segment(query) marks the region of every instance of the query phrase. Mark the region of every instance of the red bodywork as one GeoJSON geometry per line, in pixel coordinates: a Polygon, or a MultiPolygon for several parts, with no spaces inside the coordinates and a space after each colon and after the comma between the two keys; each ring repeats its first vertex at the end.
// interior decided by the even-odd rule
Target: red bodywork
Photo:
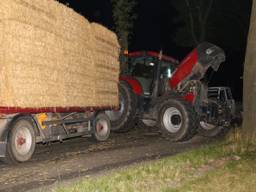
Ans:
{"type": "Polygon", "coordinates": [[[129,84],[136,95],[141,96],[143,92],[142,87],[139,82],[139,81],[134,78],[127,76],[122,76],[118,79],[121,81],[124,81],[128,83],[129,84]]]}
{"type": "Polygon", "coordinates": [[[159,58],[161,57],[161,61],[162,60],[167,62],[178,63],[180,62],[172,57],[164,55],[161,55],[160,53],[153,51],[145,51],[147,52],[143,51],[145,52],[141,51],[136,51],[138,52],[133,52],[126,54],[126,56],[131,57],[140,57],[145,56],[159,58]]]}
{"type": "Polygon", "coordinates": [[[107,107],[88,107],[84,108],[80,107],[70,107],[66,108],[60,107],[56,107],[38,108],[28,108],[10,107],[0,107],[0,114],[7,114],[24,113],[59,113],[63,113],[80,112],[92,111],[101,110],[106,110],[115,109],[118,107],[114,106],[111,106],[107,107]]]}
{"type": "MultiPolygon", "coordinates": [[[[183,81],[185,79],[191,74],[194,67],[197,64],[198,60],[198,56],[197,51],[195,48],[181,63],[174,73],[172,77],[169,82],[171,89],[176,89],[179,83],[183,81]]],[[[137,52],[133,52],[126,55],[129,57],[137,57],[146,56],[158,58],[165,61],[174,63],[178,63],[179,62],[175,59],[169,56],[163,55],[160,56],[160,54],[156,52],[151,51],[143,52],[139,51],[137,52]]],[[[119,79],[125,81],[131,86],[133,90],[136,95],[142,95],[143,91],[139,81],[131,77],[127,76],[123,76],[119,79]]],[[[186,100],[192,103],[194,102],[195,98],[194,94],[193,93],[189,93],[183,98],[186,100]]]]}
{"type": "Polygon", "coordinates": [[[181,82],[185,79],[190,75],[191,75],[194,67],[197,64],[198,58],[197,50],[195,48],[181,63],[174,73],[172,77],[169,82],[170,87],[173,89],[175,89],[178,85],[181,82]]]}
{"type": "MultiPolygon", "coordinates": [[[[135,51],[137,52],[132,52],[124,55],[130,58],[137,57],[144,57],[142,56],[149,57],[154,57],[160,59],[161,56],[161,60],[168,62],[170,62],[178,64],[179,62],[179,61],[170,56],[162,55],[160,53],[152,51],[135,51]]],[[[129,84],[136,95],[141,96],[143,94],[143,90],[142,87],[137,79],[134,78],[129,76],[122,76],[118,79],[127,82],[129,84]]]]}

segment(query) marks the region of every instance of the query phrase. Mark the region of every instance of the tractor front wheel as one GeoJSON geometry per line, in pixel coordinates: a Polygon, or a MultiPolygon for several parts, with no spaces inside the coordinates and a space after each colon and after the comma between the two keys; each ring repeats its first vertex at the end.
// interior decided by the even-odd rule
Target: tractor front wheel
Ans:
{"type": "Polygon", "coordinates": [[[175,96],[171,96],[161,104],[159,112],[159,121],[158,123],[163,134],[165,136],[176,142],[179,141],[183,141],[188,140],[194,136],[196,134],[198,125],[197,115],[193,107],[189,103],[185,101],[181,98],[175,96]]]}

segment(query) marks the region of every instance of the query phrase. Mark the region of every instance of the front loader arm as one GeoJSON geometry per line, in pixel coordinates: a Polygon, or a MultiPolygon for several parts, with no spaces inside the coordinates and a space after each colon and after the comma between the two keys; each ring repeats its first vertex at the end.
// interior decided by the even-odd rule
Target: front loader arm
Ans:
{"type": "Polygon", "coordinates": [[[201,80],[205,75],[205,74],[210,67],[215,71],[217,71],[221,63],[225,61],[225,55],[224,51],[220,48],[212,44],[206,42],[201,44],[190,53],[181,63],[174,73],[172,77],[169,82],[169,86],[173,89],[177,89],[178,86],[192,80],[201,80]]]}

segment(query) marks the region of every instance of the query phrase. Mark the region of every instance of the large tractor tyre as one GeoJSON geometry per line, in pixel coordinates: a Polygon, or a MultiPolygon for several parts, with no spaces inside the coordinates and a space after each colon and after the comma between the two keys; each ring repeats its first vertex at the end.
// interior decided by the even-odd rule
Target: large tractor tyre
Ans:
{"type": "Polygon", "coordinates": [[[163,136],[166,136],[175,142],[180,141],[185,141],[191,139],[197,132],[198,125],[199,123],[197,115],[192,105],[177,96],[171,96],[161,104],[159,110],[159,114],[158,123],[163,134],[163,136]]]}
{"type": "Polygon", "coordinates": [[[117,111],[107,111],[106,113],[109,117],[111,124],[111,129],[112,131],[120,133],[127,132],[131,129],[134,128],[136,122],[135,120],[137,109],[137,97],[128,84],[122,81],[119,85],[119,95],[120,109],[117,111]]]}
{"type": "Polygon", "coordinates": [[[109,137],[110,136],[111,126],[110,121],[108,117],[105,113],[99,113],[95,118],[93,124],[93,131],[92,136],[95,141],[102,142],[106,141],[109,137]]]}
{"type": "Polygon", "coordinates": [[[8,135],[7,142],[6,157],[4,161],[9,164],[13,164],[22,163],[27,161],[30,160],[35,150],[36,143],[36,139],[34,125],[31,120],[32,119],[24,117],[20,117],[22,118],[19,118],[13,122],[10,130],[8,135]]]}

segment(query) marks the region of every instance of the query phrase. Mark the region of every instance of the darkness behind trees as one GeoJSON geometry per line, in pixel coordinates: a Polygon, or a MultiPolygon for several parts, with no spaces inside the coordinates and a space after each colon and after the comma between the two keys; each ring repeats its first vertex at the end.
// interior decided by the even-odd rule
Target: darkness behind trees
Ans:
{"type": "MultiPolygon", "coordinates": [[[[207,33],[206,40],[220,46],[225,50],[227,57],[227,61],[223,64],[218,72],[213,77],[211,81],[211,85],[222,86],[230,86],[236,99],[240,100],[242,97],[242,81],[244,56],[246,45],[247,34],[248,30],[251,4],[251,0],[214,0],[214,4],[209,19],[209,24],[207,27],[207,33]]],[[[161,0],[157,1],[153,0],[138,0],[138,4],[136,9],[138,13],[138,17],[136,21],[133,35],[130,42],[130,51],[137,50],[152,50],[159,51],[162,49],[165,54],[170,55],[181,60],[193,47],[188,47],[180,46],[174,39],[177,34],[177,30],[184,27],[185,23],[180,17],[182,11],[172,4],[179,3],[186,0],[161,0]]],[[[61,0],[62,3],[69,3],[69,6],[85,16],[91,21],[98,22],[113,30],[113,23],[110,0],[91,0],[83,1],[61,0]]],[[[189,33],[184,33],[184,39],[188,37],[189,33]]],[[[184,31],[189,31],[189,29],[184,31]]]]}

